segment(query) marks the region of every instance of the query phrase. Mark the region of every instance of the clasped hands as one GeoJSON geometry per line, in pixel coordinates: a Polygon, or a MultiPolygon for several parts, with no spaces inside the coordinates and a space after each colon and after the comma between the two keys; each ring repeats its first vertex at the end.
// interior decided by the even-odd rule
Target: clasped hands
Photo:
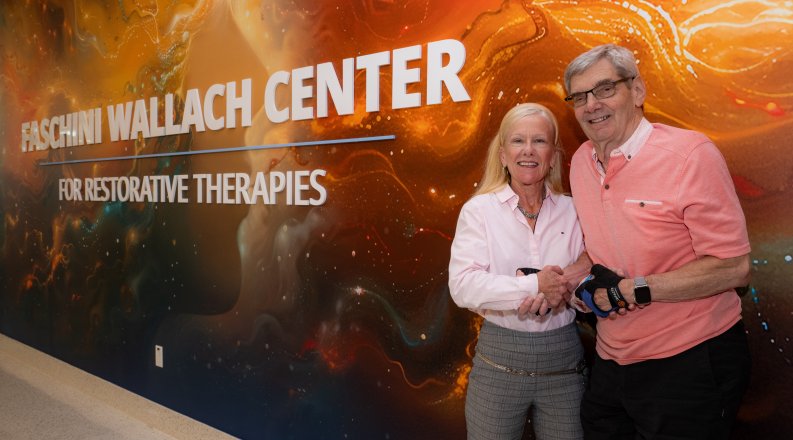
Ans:
{"type": "MultiPolygon", "coordinates": [[[[567,303],[570,299],[572,295],[568,288],[567,282],[564,276],[564,272],[561,267],[548,265],[536,273],[538,280],[538,294],[536,295],[527,297],[518,307],[518,314],[520,319],[524,319],[529,315],[545,316],[553,310],[567,303]]],[[[519,269],[516,275],[520,276],[524,275],[519,269]]]]}

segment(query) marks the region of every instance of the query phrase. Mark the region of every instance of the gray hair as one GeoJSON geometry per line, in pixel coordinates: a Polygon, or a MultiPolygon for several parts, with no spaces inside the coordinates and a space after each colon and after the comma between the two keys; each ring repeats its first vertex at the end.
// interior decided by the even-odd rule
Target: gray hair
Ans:
{"type": "Polygon", "coordinates": [[[564,78],[565,89],[570,93],[570,85],[572,77],[580,74],[604,58],[609,60],[614,67],[618,75],[622,78],[629,78],[638,76],[639,72],[634,55],[629,49],[612,44],[606,44],[595,47],[579,56],[569,63],[565,71],[564,78]]]}

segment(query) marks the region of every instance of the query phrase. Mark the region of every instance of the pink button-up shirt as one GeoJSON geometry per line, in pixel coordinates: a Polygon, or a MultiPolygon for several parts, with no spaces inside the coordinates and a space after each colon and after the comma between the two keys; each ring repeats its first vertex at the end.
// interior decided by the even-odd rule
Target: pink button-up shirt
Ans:
{"type": "Polygon", "coordinates": [[[499,190],[474,197],[464,204],[459,217],[455,236],[452,244],[449,268],[449,285],[452,298],[458,306],[470,309],[497,325],[514,330],[534,332],[551,330],[565,326],[575,319],[575,311],[569,308],[543,317],[531,316],[521,320],[518,316],[517,309],[523,300],[538,293],[538,275],[516,277],[516,270],[521,267],[542,268],[547,265],[556,265],[564,268],[576,261],[584,249],[582,232],[570,196],[553,194],[548,190],[533,232],[525,218],[517,209],[518,197],[510,186],[506,185],[499,190]]]}

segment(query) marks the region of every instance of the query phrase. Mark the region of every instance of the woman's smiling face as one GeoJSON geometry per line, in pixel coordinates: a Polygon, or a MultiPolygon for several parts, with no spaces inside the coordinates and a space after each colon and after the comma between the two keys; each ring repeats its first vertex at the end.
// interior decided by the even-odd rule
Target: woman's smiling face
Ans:
{"type": "Polygon", "coordinates": [[[554,143],[555,135],[551,122],[541,114],[536,114],[524,117],[515,122],[508,132],[500,151],[500,158],[502,165],[506,166],[509,171],[513,185],[531,185],[543,181],[550,170],[555,150],[554,143]]]}

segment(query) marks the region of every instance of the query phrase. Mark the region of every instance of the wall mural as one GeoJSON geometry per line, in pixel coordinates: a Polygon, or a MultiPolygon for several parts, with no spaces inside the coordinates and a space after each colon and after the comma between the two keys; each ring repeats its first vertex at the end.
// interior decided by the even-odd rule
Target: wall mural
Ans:
{"type": "Polygon", "coordinates": [[[560,118],[568,159],[584,138],[563,98],[561,75],[569,59],[592,46],[612,41],[634,49],[649,89],[648,119],[704,131],[726,156],[748,221],[754,267],[751,290],[742,298],[754,363],[752,384],[739,415],[736,438],[781,438],[793,431],[793,422],[784,409],[793,390],[790,286],[793,263],[792,157],[786,149],[793,124],[793,4],[789,1],[469,1],[324,1],[31,1],[0,4],[2,67],[0,94],[1,180],[0,330],[7,335],[180,412],[243,438],[464,438],[463,397],[479,320],[470,312],[456,308],[449,298],[446,271],[457,215],[481,174],[486,147],[505,111],[519,102],[543,102],[560,118]],[[163,346],[163,369],[154,365],[154,345],[163,346]]]}

